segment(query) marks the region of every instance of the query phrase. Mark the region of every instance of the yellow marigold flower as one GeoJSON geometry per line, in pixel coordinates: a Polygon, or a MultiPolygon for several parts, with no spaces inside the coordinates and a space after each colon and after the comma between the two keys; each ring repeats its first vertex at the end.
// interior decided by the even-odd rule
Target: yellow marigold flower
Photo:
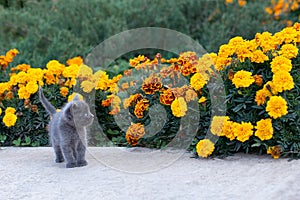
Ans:
{"type": "Polygon", "coordinates": [[[255,39],[256,41],[262,49],[264,53],[265,53],[271,50],[275,50],[277,45],[279,44],[275,42],[277,41],[274,41],[274,38],[271,33],[267,32],[262,32],[264,33],[258,33],[255,35],[255,39]]]}
{"type": "Polygon", "coordinates": [[[89,66],[85,65],[81,65],[78,73],[78,78],[79,78],[83,80],[89,79],[93,74],[93,71],[89,66]]]}
{"type": "Polygon", "coordinates": [[[257,123],[255,129],[256,127],[255,136],[257,136],[260,140],[264,141],[262,140],[268,140],[272,138],[273,137],[273,133],[272,120],[268,118],[269,119],[262,119],[259,121],[257,123]]]}
{"type": "Polygon", "coordinates": [[[268,60],[269,60],[268,56],[264,54],[261,50],[256,50],[253,52],[252,53],[250,58],[251,62],[259,63],[263,63],[268,60]]]}
{"type": "Polygon", "coordinates": [[[202,103],[206,102],[207,98],[206,100],[206,97],[202,96],[198,101],[198,103],[202,103]]]}
{"type": "Polygon", "coordinates": [[[84,92],[89,93],[95,88],[95,84],[94,83],[87,80],[86,80],[82,82],[81,83],[81,88],[82,88],[84,92]]]}
{"type": "Polygon", "coordinates": [[[171,106],[172,114],[177,117],[181,117],[185,116],[187,109],[187,105],[183,97],[178,97],[180,98],[174,98],[176,99],[172,102],[171,106]]]}
{"type": "Polygon", "coordinates": [[[265,9],[265,13],[266,12],[270,15],[274,14],[273,13],[273,12],[272,8],[268,7],[266,7],[265,9]]]}
{"type": "Polygon", "coordinates": [[[75,57],[67,60],[67,62],[66,62],[68,66],[74,65],[81,66],[83,63],[83,59],[79,56],[75,57]]]}
{"type": "Polygon", "coordinates": [[[232,80],[233,85],[234,84],[236,88],[243,87],[248,87],[254,82],[254,78],[252,77],[252,73],[244,70],[241,70],[237,72],[234,75],[234,76],[232,80]]]}
{"type": "Polygon", "coordinates": [[[270,116],[274,118],[275,119],[287,114],[288,112],[288,108],[286,100],[280,96],[272,96],[268,102],[267,103],[266,110],[270,116]]]}
{"type": "Polygon", "coordinates": [[[140,138],[142,138],[144,135],[145,134],[144,125],[140,124],[142,123],[138,123],[136,124],[132,124],[128,129],[126,132],[126,138],[127,142],[133,146],[136,146],[140,138]]]}
{"type": "Polygon", "coordinates": [[[60,90],[60,94],[64,97],[66,97],[68,95],[69,91],[70,90],[66,87],[61,87],[60,90]]]}
{"type": "Polygon", "coordinates": [[[7,107],[5,111],[5,114],[12,113],[10,114],[15,114],[16,111],[15,108],[11,107],[7,107]]]}
{"type": "Polygon", "coordinates": [[[29,99],[30,97],[30,93],[27,91],[25,86],[21,87],[20,87],[18,91],[18,95],[20,99],[29,99]]]}
{"type": "Polygon", "coordinates": [[[280,146],[270,146],[272,147],[268,147],[267,154],[271,154],[271,155],[274,159],[278,159],[280,156],[280,146]]]}
{"type": "Polygon", "coordinates": [[[258,86],[262,86],[263,82],[263,80],[262,75],[255,75],[253,76],[254,80],[254,83],[258,86]]]}
{"type": "Polygon", "coordinates": [[[253,134],[253,128],[254,128],[252,124],[249,122],[245,123],[247,122],[243,122],[239,124],[236,124],[234,128],[234,133],[236,137],[236,139],[242,142],[244,142],[248,140],[249,140],[250,136],[254,135],[253,134]]]}
{"type": "Polygon", "coordinates": [[[205,77],[200,73],[196,73],[191,77],[190,82],[190,83],[193,89],[195,89],[197,91],[203,88],[207,82],[209,80],[205,80],[205,77]]]}
{"type": "Polygon", "coordinates": [[[64,77],[69,78],[77,78],[77,76],[79,72],[80,66],[82,65],[72,64],[67,67],[65,67],[63,73],[62,73],[64,77]]]}
{"type": "Polygon", "coordinates": [[[141,64],[139,63],[145,61],[146,57],[144,55],[140,55],[137,57],[129,60],[129,62],[130,66],[134,67],[138,65],[139,64],[141,64]]]}
{"type": "Polygon", "coordinates": [[[17,116],[15,114],[11,113],[6,113],[4,117],[3,118],[3,124],[4,122],[5,126],[10,127],[15,125],[17,118],[17,116]]]}
{"type": "Polygon", "coordinates": [[[52,60],[48,62],[46,66],[46,67],[50,73],[55,74],[53,75],[59,76],[61,75],[65,67],[65,66],[56,60],[52,60]]]}
{"type": "Polygon", "coordinates": [[[271,92],[265,87],[263,89],[259,90],[256,92],[255,101],[257,104],[259,106],[265,103],[267,97],[268,97],[272,96],[271,92]]]}
{"type": "Polygon", "coordinates": [[[227,120],[228,121],[225,121],[222,131],[221,135],[224,136],[225,136],[232,141],[233,140],[237,137],[236,136],[234,132],[235,127],[239,125],[238,123],[227,120]]]}
{"type": "Polygon", "coordinates": [[[0,94],[2,94],[6,91],[10,90],[10,86],[9,83],[5,82],[1,83],[0,84],[0,94]]]}
{"type": "Polygon", "coordinates": [[[213,134],[217,136],[223,136],[222,133],[223,127],[225,123],[225,122],[229,120],[229,117],[227,116],[214,116],[212,120],[210,129],[213,134]]]}
{"type": "Polygon", "coordinates": [[[80,100],[83,100],[83,96],[81,94],[77,93],[72,93],[72,94],[68,96],[68,102],[70,102],[74,99],[75,95],[79,95],[80,100]]]}
{"type": "Polygon", "coordinates": [[[284,44],[283,46],[282,44],[281,50],[280,48],[279,54],[289,59],[291,59],[297,57],[298,53],[298,47],[296,45],[292,44],[284,44]]]}
{"type": "Polygon", "coordinates": [[[211,155],[213,152],[215,148],[214,143],[212,142],[208,139],[204,139],[202,140],[201,140],[197,143],[196,148],[196,149],[198,156],[205,158],[211,155]]]}
{"type": "Polygon", "coordinates": [[[0,116],[2,113],[2,108],[0,108],[0,116]]]}
{"type": "Polygon", "coordinates": [[[275,87],[274,89],[278,92],[281,92],[285,90],[290,90],[294,88],[294,83],[293,78],[290,74],[289,72],[281,70],[282,71],[278,71],[273,75],[273,79],[272,81],[275,87]]]}
{"type": "Polygon", "coordinates": [[[29,69],[28,69],[27,73],[29,80],[27,81],[42,81],[44,76],[44,71],[42,69],[38,68],[31,68],[29,69]]]}
{"type": "Polygon", "coordinates": [[[138,101],[135,107],[134,112],[135,116],[138,118],[143,118],[144,116],[144,111],[148,110],[149,105],[149,101],[147,99],[143,99],[139,101],[138,101]]]}
{"type": "Polygon", "coordinates": [[[37,92],[38,90],[38,83],[37,85],[36,81],[31,81],[27,83],[26,86],[26,91],[31,94],[33,94],[37,92]]]}
{"type": "Polygon", "coordinates": [[[271,64],[270,62],[271,66],[271,70],[274,74],[275,73],[281,70],[285,71],[290,72],[292,68],[292,65],[291,60],[283,56],[278,56],[273,58],[271,64]]]}

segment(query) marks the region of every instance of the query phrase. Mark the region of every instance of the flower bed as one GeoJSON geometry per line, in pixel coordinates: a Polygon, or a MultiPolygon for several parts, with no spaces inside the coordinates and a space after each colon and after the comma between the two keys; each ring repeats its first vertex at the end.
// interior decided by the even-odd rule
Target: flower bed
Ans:
{"type": "MultiPolygon", "coordinates": [[[[20,64],[14,67],[10,66],[13,59],[19,52],[13,48],[0,58],[0,65],[2,69],[1,79],[6,81],[0,83],[1,108],[0,113],[1,122],[0,144],[7,145],[39,146],[48,144],[46,131],[48,118],[40,104],[37,95],[38,85],[43,86],[47,97],[58,109],[72,95],[75,85],[80,86],[80,91],[85,97],[95,90],[95,108],[99,123],[107,137],[117,145],[128,146],[141,146],[153,148],[163,148],[175,139],[182,138],[189,131],[181,126],[182,119],[186,116],[193,103],[197,102],[198,113],[197,128],[190,149],[202,157],[207,157],[211,155],[228,155],[241,151],[245,152],[270,153],[275,159],[281,155],[295,157],[299,157],[300,143],[299,127],[300,121],[299,87],[300,77],[299,64],[300,23],[296,23],[293,27],[288,27],[273,35],[267,32],[257,33],[254,39],[246,40],[240,37],[232,38],[228,43],[221,46],[218,53],[210,53],[203,55],[197,55],[193,52],[183,52],[176,58],[165,59],[159,53],[152,59],[141,55],[129,61],[131,68],[118,75],[110,77],[107,72],[99,70],[95,72],[90,67],[83,64],[83,60],[78,56],[67,61],[66,65],[54,60],[49,61],[45,69],[39,68],[33,68],[27,64],[20,64]],[[222,79],[226,94],[224,98],[227,107],[225,115],[219,116],[212,112],[212,101],[217,97],[210,95],[211,89],[207,85],[219,75],[222,79]],[[150,111],[158,103],[165,112],[166,118],[162,128],[150,136],[147,136],[147,126],[153,122],[150,111]],[[125,130],[121,129],[113,116],[117,116],[123,109],[128,111],[132,124],[125,130]],[[139,74],[147,75],[145,78],[139,74]],[[124,92],[129,95],[124,97],[124,92]]],[[[101,134],[92,133],[95,140],[91,142],[96,145],[101,141],[101,134]]]]}

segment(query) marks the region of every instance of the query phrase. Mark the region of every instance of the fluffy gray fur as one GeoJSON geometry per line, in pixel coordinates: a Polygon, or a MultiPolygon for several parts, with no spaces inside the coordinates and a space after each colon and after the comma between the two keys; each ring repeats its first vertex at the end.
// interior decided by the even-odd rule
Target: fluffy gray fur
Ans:
{"type": "Polygon", "coordinates": [[[50,140],[55,152],[56,158],[56,162],[59,163],[66,161],[66,167],[69,168],[85,166],[88,164],[85,159],[86,145],[87,147],[86,136],[86,127],[92,124],[94,116],[90,112],[88,104],[80,100],[77,94],[72,101],[68,103],[62,108],[60,112],[56,112],[55,107],[46,99],[44,95],[41,86],[39,89],[39,97],[42,104],[52,117],[52,119],[49,124],[49,130],[50,140]]]}

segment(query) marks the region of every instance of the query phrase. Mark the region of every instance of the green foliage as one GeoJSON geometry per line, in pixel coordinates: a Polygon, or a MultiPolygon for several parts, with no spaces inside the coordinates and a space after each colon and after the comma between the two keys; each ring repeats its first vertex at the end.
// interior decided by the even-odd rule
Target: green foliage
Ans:
{"type": "Polygon", "coordinates": [[[175,1],[165,1],[155,0],[150,2],[147,0],[130,0],[126,1],[116,0],[112,1],[104,0],[79,1],[75,0],[53,1],[26,0],[10,1],[2,0],[1,4],[5,7],[0,8],[0,22],[1,26],[0,35],[0,54],[11,48],[16,48],[23,54],[16,62],[18,63],[29,63],[33,66],[38,67],[44,67],[47,62],[52,59],[56,59],[63,62],[68,58],[79,55],[85,57],[90,50],[104,40],[115,34],[127,30],[140,27],[147,27],[151,26],[169,28],[187,34],[204,46],[208,52],[216,51],[221,44],[225,43],[232,37],[238,35],[248,38],[253,38],[256,32],[261,32],[265,30],[272,32],[279,30],[283,25],[278,21],[273,22],[271,16],[266,15],[264,8],[268,2],[254,1],[249,1],[246,6],[241,8],[236,4],[225,5],[223,0],[211,1],[200,1],[196,0],[188,1],[183,0],[175,1]],[[262,24],[265,20],[266,24],[262,24]]]}

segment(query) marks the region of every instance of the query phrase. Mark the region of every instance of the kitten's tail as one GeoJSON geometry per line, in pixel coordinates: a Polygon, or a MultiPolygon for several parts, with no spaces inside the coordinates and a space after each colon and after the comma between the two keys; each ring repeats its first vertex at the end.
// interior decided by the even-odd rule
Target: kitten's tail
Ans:
{"type": "Polygon", "coordinates": [[[56,112],[56,110],[54,106],[52,105],[51,104],[45,97],[43,93],[43,91],[40,85],[39,88],[39,97],[41,102],[44,107],[50,114],[51,115],[53,116],[56,112]]]}

